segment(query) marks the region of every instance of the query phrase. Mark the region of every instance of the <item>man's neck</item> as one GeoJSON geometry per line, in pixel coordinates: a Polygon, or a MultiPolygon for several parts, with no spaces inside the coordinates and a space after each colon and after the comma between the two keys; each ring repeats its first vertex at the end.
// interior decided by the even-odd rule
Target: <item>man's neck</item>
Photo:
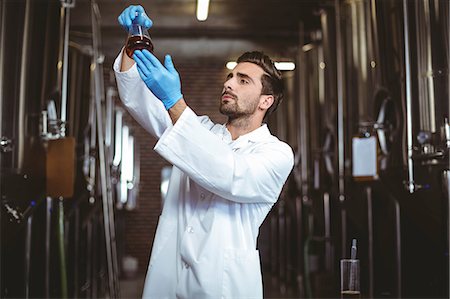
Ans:
{"type": "Polygon", "coordinates": [[[253,118],[239,118],[235,119],[229,119],[226,125],[226,126],[232,137],[232,140],[236,140],[239,137],[253,131],[261,126],[262,123],[253,118]]]}

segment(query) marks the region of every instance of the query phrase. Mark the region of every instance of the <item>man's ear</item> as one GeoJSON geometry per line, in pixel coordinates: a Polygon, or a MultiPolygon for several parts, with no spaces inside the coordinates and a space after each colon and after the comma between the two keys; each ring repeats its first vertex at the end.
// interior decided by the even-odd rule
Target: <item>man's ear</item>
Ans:
{"type": "Polygon", "coordinates": [[[272,95],[261,95],[260,103],[259,107],[264,110],[268,110],[274,102],[274,96],[272,95]]]}

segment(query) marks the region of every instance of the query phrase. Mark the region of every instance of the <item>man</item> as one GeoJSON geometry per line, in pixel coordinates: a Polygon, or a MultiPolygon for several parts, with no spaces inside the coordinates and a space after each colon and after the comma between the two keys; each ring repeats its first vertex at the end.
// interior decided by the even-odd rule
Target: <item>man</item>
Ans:
{"type": "MultiPolygon", "coordinates": [[[[247,52],[239,58],[237,65],[225,81],[219,110],[229,118],[225,125],[214,124],[207,116],[198,117],[186,103],[181,92],[180,78],[169,55],[165,57],[163,66],[151,52],[145,51],[135,51],[132,60],[122,50],[115,62],[114,67],[121,100],[136,120],[149,132],[159,139],[154,148],[161,156],[174,165],[164,206],[159,220],[149,265],[143,294],[143,298],[263,298],[259,253],[255,248],[260,226],[278,197],[293,166],[293,154],[291,148],[271,134],[263,120],[277,106],[282,96],[281,75],[268,57],[259,52],[247,52]]],[[[119,22],[125,29],[135,22],[151,27],[152,23],[141,6],[129,6],[119,17],[119,22]]]]}

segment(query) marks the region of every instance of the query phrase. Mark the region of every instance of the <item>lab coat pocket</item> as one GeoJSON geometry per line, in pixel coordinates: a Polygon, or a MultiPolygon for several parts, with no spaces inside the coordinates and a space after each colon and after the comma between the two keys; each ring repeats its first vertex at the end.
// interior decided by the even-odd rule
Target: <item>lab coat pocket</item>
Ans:
{"type": "Polygon", "coordinates": [[[224,253],[224,268],[223,279],[222,298],[231,298],[235,299],[248,298],[263,298],[262,286],[262,282],[259,253],[257,250],[227,249],[224,253]]]}

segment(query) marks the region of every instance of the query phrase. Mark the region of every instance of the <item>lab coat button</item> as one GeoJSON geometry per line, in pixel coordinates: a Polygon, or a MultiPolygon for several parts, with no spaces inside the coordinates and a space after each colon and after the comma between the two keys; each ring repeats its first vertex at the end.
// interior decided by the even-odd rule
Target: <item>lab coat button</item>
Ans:
{"type": "Polygon", "coordinates": [[[189,226],[186,228],[187,232],[192,233],[194,232],[194,230],[192,226],[189,226]]]}
{"type": "Polygon", "coordinates": [[[187,269],[189,269],[189,264],[185,262],[184,263],[184,267],[187,269]]]}
{"type": "Polygon", "coordinates": [[[202,200],[203,199],[205,198],[205,194],[203,193],[202,192],[200,196],[202,200]]]}

